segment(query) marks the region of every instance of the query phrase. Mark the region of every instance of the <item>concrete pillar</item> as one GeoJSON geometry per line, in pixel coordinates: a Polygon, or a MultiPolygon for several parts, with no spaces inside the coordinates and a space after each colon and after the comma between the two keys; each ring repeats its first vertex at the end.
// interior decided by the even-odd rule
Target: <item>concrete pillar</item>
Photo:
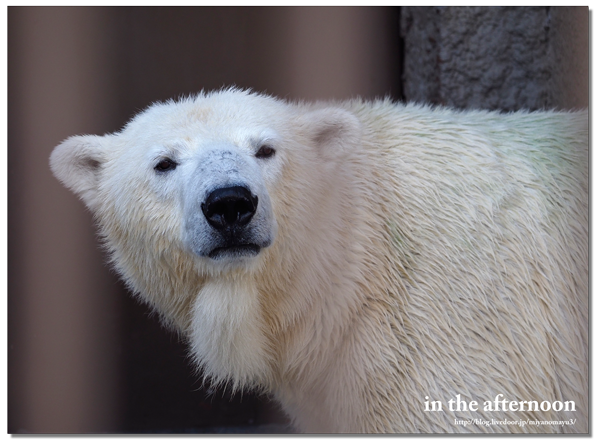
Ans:
{"type": "Polygon", "coordinates": [[[504,110],[588,107],[589,35],[589,12],[587,7],[402,7],[401,12],[401,35],[404,41],[403,92],[405,98],[410,101],[435,103],[460,108],[482,108],[504,110]]]}

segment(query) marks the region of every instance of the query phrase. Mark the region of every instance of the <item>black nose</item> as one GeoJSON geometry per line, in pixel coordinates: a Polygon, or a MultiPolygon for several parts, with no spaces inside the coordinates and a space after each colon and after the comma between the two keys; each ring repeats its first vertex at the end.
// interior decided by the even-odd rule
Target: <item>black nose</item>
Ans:
{"type": "Polygon", "coordinates": [[[219,230],[230,228],[237,226],[243,226],[249,223],[256,211],[258,201],[258,197],[253,195],[246,187],[238,186],[215,189],[200,206],[207,220],[211,226],[219,230]]]}

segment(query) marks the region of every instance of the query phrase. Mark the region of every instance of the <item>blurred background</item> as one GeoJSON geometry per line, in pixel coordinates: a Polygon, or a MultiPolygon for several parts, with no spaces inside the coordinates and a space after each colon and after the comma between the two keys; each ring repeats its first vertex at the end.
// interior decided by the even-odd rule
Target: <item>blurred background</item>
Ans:
{"type": "Polygon", "coordinates": [[[388,96],[400,101],[425,102],[463,108],[482,108],[502,110],[587,107],[589,90],[589,12],[587,7],[466,8],[428,7],[8,7],[8,433],[288,433],[287,419],[267,396],[231,394],[206,388],[188,360],[184,342],[163,328],[148,308],[131,297],[109,267],[95,235],[93,220],[80,201],[52,177],[47,162],[52,149],[65,138],[76,134],[117,132],[128,119],[154,101],[235,85],[290,99],[344,99],[359,96],[370,99],[388,96]]]}

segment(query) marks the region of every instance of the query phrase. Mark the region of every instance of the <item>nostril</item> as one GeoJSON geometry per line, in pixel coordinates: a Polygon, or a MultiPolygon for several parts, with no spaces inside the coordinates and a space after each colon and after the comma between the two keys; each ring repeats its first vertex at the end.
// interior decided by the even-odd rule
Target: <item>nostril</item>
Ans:
{"type": "Polygon", "coordinates": [[[250,222],[256,211],[258,201],[258,197],[253,195],[246,187],[238,186],[215,189],[201,205],[202,210],[209,224],[215,228],[220,230],[235,226],[243,226],[250,222]]]}

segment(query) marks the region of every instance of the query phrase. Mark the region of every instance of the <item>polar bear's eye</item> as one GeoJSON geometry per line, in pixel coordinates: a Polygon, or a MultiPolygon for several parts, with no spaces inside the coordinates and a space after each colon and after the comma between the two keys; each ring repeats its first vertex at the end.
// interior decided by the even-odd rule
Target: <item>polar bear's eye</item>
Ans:
{"type": "Polygon", "coordinates": [[[255,153],[255,157],[260,158],[268,158],[272,157],[275,153],[275,149],[267,145],[264,145],[259,148],[259,150],[255,153]]]}
{"type": "Polygon", "coordinates": [[[159,161],[154,167],[155,171],[160,172],[166,172],[172,170],[173,170],[177,167],[177,163],[172,160],[168,158],[164,158],[159,161]]]}

